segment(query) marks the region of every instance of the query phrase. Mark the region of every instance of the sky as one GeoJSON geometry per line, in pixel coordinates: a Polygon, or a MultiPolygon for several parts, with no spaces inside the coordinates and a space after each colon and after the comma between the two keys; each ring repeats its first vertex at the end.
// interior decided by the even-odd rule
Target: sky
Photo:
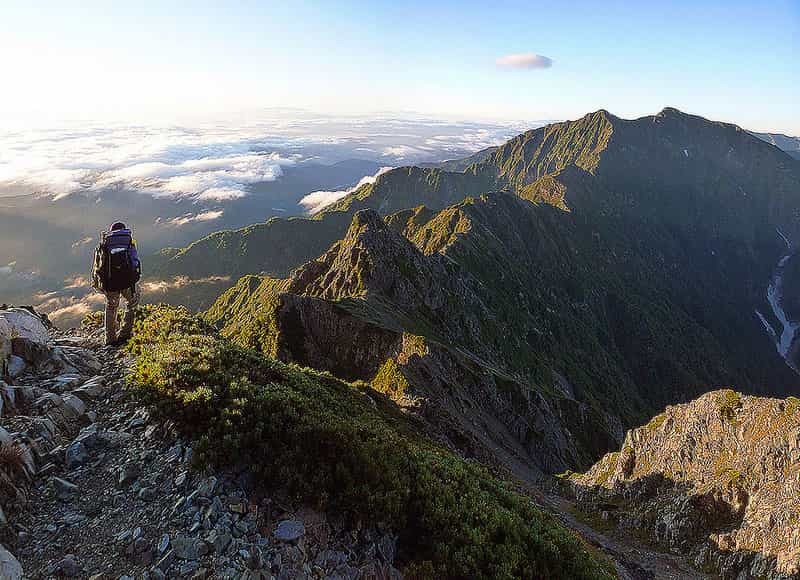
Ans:
{"type": "Polygon", "coordinates": [[[0,52],[3,56],[0,123],[43,124],[65,119],[169,120],[280,107],[301,108],[318,112],[363,114],[392,111],[471,120],[573,119],[601,107],[626,118],[655,113],[668,106],[753,129],[800,135],[800,64],[800,0],[689,2],[523,2],[345,1],[291,2],[207,1],[67,2],[0,0],[0,52]]]}

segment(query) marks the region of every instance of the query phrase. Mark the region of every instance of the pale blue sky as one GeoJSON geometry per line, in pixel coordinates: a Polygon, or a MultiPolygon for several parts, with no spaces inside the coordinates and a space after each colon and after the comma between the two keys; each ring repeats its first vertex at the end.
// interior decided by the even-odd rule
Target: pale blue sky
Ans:
{"type": "Polygon", "coordinates": [[[800,0],[753,2],[479,2],[166,2],[57,2],[0,1],[0,52],[3,56],[3,80],[0,101],[1,119],[83,117],[137,119],[247,110],[260,107],[289,106],[329,112],[413,111],[439,116],[479,119],[564,119],[603,107],[625,118],[654,113],[667,105],[750,128],[800,134],[800,64],[800,0]],[[495,63],[499,57],[530,52],[553,59],[553,67],[540,69],[501,68],[495,63]]]}

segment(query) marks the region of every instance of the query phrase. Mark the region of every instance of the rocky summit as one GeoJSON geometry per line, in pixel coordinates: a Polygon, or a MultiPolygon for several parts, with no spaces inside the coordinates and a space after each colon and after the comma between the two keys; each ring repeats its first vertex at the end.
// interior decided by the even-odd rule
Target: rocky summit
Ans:
{"type": "Polygon", "coordinates": [[[620,451],[608,454],[584,474],[572,474],[568,479],[582,506],[626,534],[642,534],[649,540],[676,553],[688,555],[699,569],[718,573],[724,578],[756,578],[783,579],[800,578],[800,400],[793,397],[784,400],[744,396],[732,390],[711,391],[691,403],[672,406],[645,425],[628,432],[620,451]]]}

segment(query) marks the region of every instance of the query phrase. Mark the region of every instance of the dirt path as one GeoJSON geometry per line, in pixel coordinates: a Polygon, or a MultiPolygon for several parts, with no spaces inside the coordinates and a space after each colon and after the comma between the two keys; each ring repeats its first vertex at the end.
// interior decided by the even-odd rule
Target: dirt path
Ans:
{"type": "Polygon", "coordinates": [[[628,539],[622,540],[611,534],[599,531],[581,521],[573,515],[575,506],[571,501],[554,494],[548,494],[541,498],[545,505],[550,508],[565,525],[578,533],[585,539],[608,555],[615,563],[621,580],[703,580],[711,577],[696,570],[686,559],[676,555],[655,551],[647,547],[635,544],[628,539]]]}

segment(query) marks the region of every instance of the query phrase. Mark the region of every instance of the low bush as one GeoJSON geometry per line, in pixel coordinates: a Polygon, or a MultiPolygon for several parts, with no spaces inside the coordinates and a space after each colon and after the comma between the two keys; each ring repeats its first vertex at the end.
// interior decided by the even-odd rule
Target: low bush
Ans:
{"type": "Polygon", "coordinates": [[[265,487],[287,491],[296,499],[324,509],[337,510],[373,524],[387,526],[399,535],[398,556],[410,577],[463,578],[610,578],[614,576],[605,560],[526,498],[479,466],[438,447],[419,434],[419,428],[384,397],[365,386],[359,388],[328,375],[271,360],[217,336],[209,326],[185,311],[161,306],[142,310],[129,348],[136,358],[131,385],[161,412],[172,418],[187,435],[198,437],[198,460],[218,466],[244,465],[253,470],[265,487]]]}

